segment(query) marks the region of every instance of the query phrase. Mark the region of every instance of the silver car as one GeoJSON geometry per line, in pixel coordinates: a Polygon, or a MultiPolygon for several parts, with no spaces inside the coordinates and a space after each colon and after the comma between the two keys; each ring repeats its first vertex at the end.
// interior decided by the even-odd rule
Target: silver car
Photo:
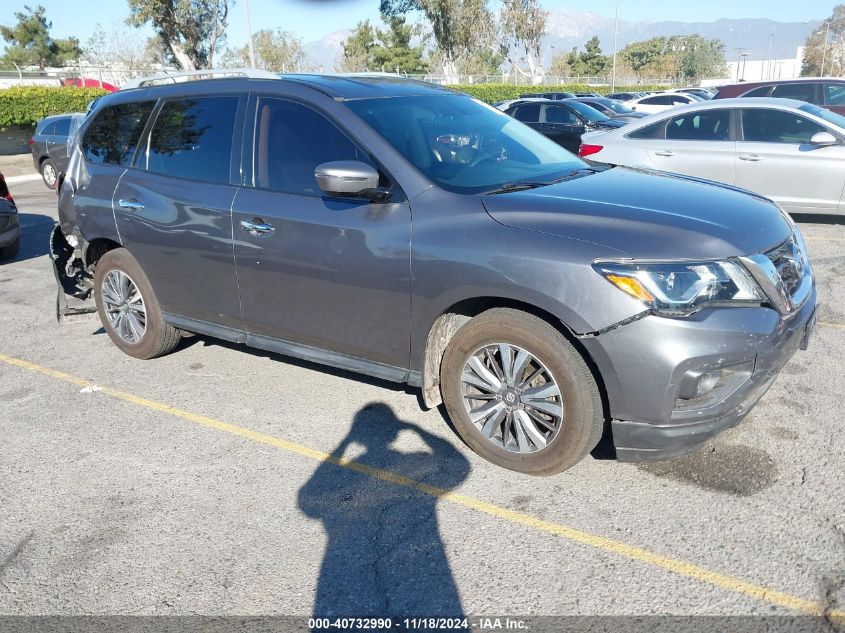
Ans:
{"type": "Polygon", "coordinates": [[[789,212],[835,214],[844,211],[843,190],[845,183],[845,117],[814,105],[790,99],[744,98],[719,100],[681,107],[634,122],[620,130],[588,133],[583,136],[580,155],[592,161],[616,165],[644,167],[708,179],[747,189],[772,199],[789,212]]]}

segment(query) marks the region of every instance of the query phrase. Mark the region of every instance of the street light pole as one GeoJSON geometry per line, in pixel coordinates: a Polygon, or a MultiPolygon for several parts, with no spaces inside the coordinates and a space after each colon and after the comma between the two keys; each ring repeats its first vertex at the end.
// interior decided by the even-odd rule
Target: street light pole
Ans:
{"type": "Polygon", "coordinates": [[[248,48],[250,67],[255,69],[255,59],[251,23],[249,5],[249,0],[243,0],[243,5],[245,17],[248,40],[248,48]]]}
{"type": "Polygon", "coordinates": [[[735,50],[737,51],[737,63],[736,82],[740,82],[740,65],[741,67],[743,53],[745,49],[741,47],[737,47],[735,50]]]}
{"type": "Polygon", "coordinates": [[[619,8],[622,0],[617,0],[615,7],[614,36],[614,44],[612,68],[611,89],[611,93],[615,93],[616,83],[617,61],[618,35],[618,30],[619,8]]]}
{"type": "MultiPolygon", "coordinates": [[[[774,32],[770,33],[770,42],[767,61],[766,70],[767,77],[765,78],[770,78],[771,73],[772,57],[772,51],[774,32]]],[[[763,79],[762,75],[760,79],[763,79]]]]}

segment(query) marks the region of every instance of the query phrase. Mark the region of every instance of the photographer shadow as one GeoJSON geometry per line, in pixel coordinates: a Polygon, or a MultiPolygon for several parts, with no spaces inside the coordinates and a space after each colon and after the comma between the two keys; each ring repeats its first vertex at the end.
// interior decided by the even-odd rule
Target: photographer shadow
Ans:
{"type": "MultiPolygon", "coordinates": [[[[462,605],[440,536],[436,511],[437,496],[367,474],[324,461],[298,493],[299,508],[308,516],[322,521],[328,540],[319,576],[313,612],[315,618],[336,617],[463,616],[462,605]]],[[[350,431],[333,452],[332,459],[352,459],[366,468],[387,471],[442,490],[451,490],[460,484],[469,474],[469,462],[447,442],[410,423],[397,419],[390,406],[378,403],[366,406],[357,413],[350,431]],[[409,431],[417,435],[428,450],[400,451],[393,445],[401,431],[409,431]]]]}

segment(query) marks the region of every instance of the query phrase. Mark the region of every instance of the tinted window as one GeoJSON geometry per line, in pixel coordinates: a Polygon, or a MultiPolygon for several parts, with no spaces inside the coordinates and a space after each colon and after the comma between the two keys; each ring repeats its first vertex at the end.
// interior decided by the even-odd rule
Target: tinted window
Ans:
{"type": "Polygon", "coordinates": [[[186,178],[219,183],[228,183],[230,179],[230,162],[234,125],[238,101],[238,97],[206,97],[165,102],[155,121],[150,136],[146,168],[150,171],[180,178],[186,178]]]}
{"type": "Polygon", "coordinates": [[[533,104],[531,105],[524,105],[517,108],[515,112],[515,118],[520,121],[527,122],[539,122],[541,104],[533,104]]]}
{"type": "Polygon", "coordinates": [[[701,99],[690,96],[682,95],[673,95],[669,97],[672,105],[681,104],[687,104],[694,101],[701,101],[701,99]]]}
{"type": "Polygon", "coordinates": [[[800,144],[808,143],[813,135],[821,131],[825,131],[823,127],[803,117],[787,111],[760,109],[744,109],[742,115],[743,137],[745,141],[800,144]]]}
{"type": "Polygon", "coordinates": [[[53,131],[56,126],[56,121],[53,121],[43,125],[38,131],[39,134],[44,135],[50,135],[54,133],[53,131]]]}
{"type": "Polygon", "coordinates": [[[743,97],[767,97],[773,86],[763,86],[754,89],[743,95],[743,97]]]}
{"type": "Polygon", "coordinates": [[[818,84],[809,82],[789,84],[776,85],[772,93],[772,97],[794,99],[811,103],[818,103],[817,90],[818,84]]]}
{"type": "Polygon", "coordinates": [[[730,110],[712,110],[685,114],[671,119],[666,128],[666,138],[677,140],[700,140],[717,141],[728,140],[730,127],[730,110]]]}
{"type": "Polygon", "coordinates": [[[128,165],[131,161],[141,134],[155,102],[149,101],[115,105],[104,107],[86,129],[80,145],[82,151],[88,161],[101,164],[128,165]]]}
{"type": "Polygon", "coordinates": [[[317,165],[331,161],[354,160],[370,163],[370,159],[343,133],[328,118],[314,110],[301,104],[280,99],[267,98],[259,101],[256,121],[255,140],[255,186],[283,192],[304,195],[321,195],[314,175],[317,165]]]}
{"type": "Polygon", "coordinates": [[[649,105],[671,105],[672,101],[670,97],[666,96],[653,96],[655,97],[646,98],[639,102],[640,104],[649,105]]]}
{"type": "Polygon", "coordinates": [[[628,138],[639,139],[647,139],[664,138],[663,134],[666,122],[662,121],[647,126],[632,132],[626,135],[628,138]]]}
{"type": "Polygon", "coordinates": [[[575,114],[566,108],[558,106],[547,106],[545,111],[546,115],[546,122],[550,123],[572,125],[578,125],[579,122],[575,114]]]}
{"type": "Polygon", "coordinates": [[[826,103],[829,105],[845,105],[845,84],[826,84],[826,103]]]}
{"type": "Polygon", "coordinates": [[[70,132],[71,118],[64,118],[56,121],[54,129],[51,133],[55,135],[67,137],[70,132]]]}

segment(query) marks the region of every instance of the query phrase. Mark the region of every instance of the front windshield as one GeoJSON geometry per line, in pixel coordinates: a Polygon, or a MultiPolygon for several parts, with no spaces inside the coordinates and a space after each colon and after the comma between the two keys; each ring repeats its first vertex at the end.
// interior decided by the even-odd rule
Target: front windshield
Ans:
{"type": "Polygon", "coordinates": [[[620,114],[630,114],[636,112],[631,109],[622,103],[611,99],[606,99],[599,102],[600,103],[614,112],[620,114]]]}
{"type": "Polygon", "coordinates": [[[569,106],[589,122],[592,123],[601,122],[609,120],[609,117],[590,106],[585,103],[574,101],[567,102],[569,106]]]}
{"type": "Polygon", "coordinates": [[[524,181],[547,181],[586,167],[585,163],[549,139],[513,118],[475,99],[461,95],[437,95],[351,100],[345,104],[380,134],[399,152],[427,177],[443,189],[457,193],[470,194],[495,190],[509,183],[524,181]]]}
{"type": "Polygon", "coordinates": [[[836,113],[827,109],[811,104],[803,104],[799,109],[814,115],[845,130],[845,116],[836,113]]]}

